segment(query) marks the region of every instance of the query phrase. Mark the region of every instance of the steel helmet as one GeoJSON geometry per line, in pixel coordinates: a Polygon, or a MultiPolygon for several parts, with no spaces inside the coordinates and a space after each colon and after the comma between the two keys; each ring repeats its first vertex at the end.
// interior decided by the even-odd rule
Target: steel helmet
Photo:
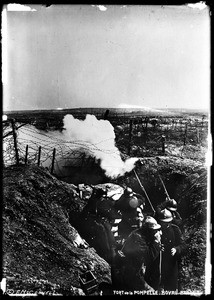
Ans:
{"type": "Polygon", "coordinates": [[[133,194],[133,190],[129,187],[127,187],[124,192],[127,194],[133,194]]]}
{"type": "Polygon", "coordinates": [[[177,202],[173,199],[169,199],[171,200],[167,201],[167,205],[166,208],[171,211],[176,211],[177,209],[177,202]]]}
{"type": "Polygon", "coordinates": [[[164,222],[168,222],[172,221],[173,217],[172,218],[172,213],[167,209],[166,208],[164,209],[159,213],[158,218],[159,220],[164,222]]]}
{"type": "Polygon", "coordinates": [[[146,228],[151,229],[152,229],[156,230],[161,228],[161,225],[157,223],[157,222],[153,217],[149,216],[147,216],[144,220],[143,224],[146,228]]]}
{"type": "Polygon", "coordinates": [[[136,196],[132,196],[130,200],[129,199],[129,203],[130,207],[135,208],[137,208],[139,204],[138,198],[136,196]]]}

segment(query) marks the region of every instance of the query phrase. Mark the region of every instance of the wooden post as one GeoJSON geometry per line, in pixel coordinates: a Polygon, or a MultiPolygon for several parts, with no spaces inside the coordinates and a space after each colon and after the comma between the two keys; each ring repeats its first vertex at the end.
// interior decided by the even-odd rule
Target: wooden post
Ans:
{"type": "Polygon", "coordinates": [[[162,143],[162,152],[164,155],[165,151],[165,135],[162,135],[161,139],[162,143]]]}
{"type": "Polygon", "coordinates": [[[54,166],[55,157],[56,149],[54,148],[53,152],[52,165],[51,170],[51,174],[53,174],[54,166]]]}
{"type": "Polygon", "coordinates": [[[196,128],[197,138],[197,143],[200,143],[200,139],[199,128],[196,128]]]}
{"type": "Polygon", "coordinates": [[[27,164],[27,160],[28,152],[28,145],[26,145],[26,149],[25,158],[25,164],[27,164]]]}
{"type": "Polygon", "coordinates": [[[129,142],[128,155],[130,155],[131,150],[131,146],[132,132],[132,120],[130,120],[129,125],[130,125],[129,128],[129,142]]]}
{"type": "Polygon", "coordinates": [[[104,114],[104,118],[103,116],[104,120],[108,120],[109,110],[110,109],[107,109],[104,114]]]}
{"type": "Polygon", "coordinates": [[[38,160],[38,163],[37,163],[39,167],[40,163],[41,151],[41,146],[39,146],[38,160]]]}
{"type": "Polygon", "coordinates": [[[202,117],[202,122],[201,126],[203,129],[204,123],[205,116],[202,117]]]}
{"type": "Polygon", "coordinates": [[[186,145],[187,133],[187,123],[186,123],[184,137],[184,145],[186,145]]]}
{"type": "Polygon", "coordinates": [[[146,117],[145,120],[145,129],[147,133],[148,124],[149,120],[149,117],[146,117]]]}
{"type": "Polygon", "coordinates": [[[19,162],[19,156],[17,144],[17,136],[15,126],[15,119],[12,119],[11,121],[13,134],[14,142],[15,153],[16,159],[16,163],[18,166],[19,162]]]}
{"type": "Polygon", "coordinates": [[[201,125],[201,131],[200,129],[201,137],[202,135],[204,124],[205,115],[204,117],[203,115],[201,125]]]}

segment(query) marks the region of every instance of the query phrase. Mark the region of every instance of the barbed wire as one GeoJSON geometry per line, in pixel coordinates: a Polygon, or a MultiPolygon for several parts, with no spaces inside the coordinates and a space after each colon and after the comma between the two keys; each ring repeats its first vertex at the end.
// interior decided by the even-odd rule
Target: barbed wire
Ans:
{"type": "MultiPolygon", "coordinates": [[[[91,142],[78,140],[72,141],[68,141],[55,135],[49,134],[42,132],[29,126],[16,131],[17,137],[17,144],[19,151],[19,157],[20,161],[25,161],[26,149],[28,145],[28,152],[27,161],[31,163],[37,163],[38,157],[39,156],[38,151],[40,146],[41,151],[40,162],[41,165],[47,165],[47,162],[52,158],[53,154],[53,148],[57,149],[57,154],[55,160],[56,165],[58,165],[62,162],[71,161],[77,161],[81,162],[84,158],[83,153],[87,153],[88,156],[95,156],[94,153],[97,152],[102,152],[106,154],[119,154],[115,149],[103,149],[92,143],[91,142]]],[[[13,143],[13,136],[10,136],[10,139],[4,139],[5,151],[4,149],[3,155],[4,165],[15,164],[15,153],[13,143]]],[[[96,144],[100,144],[107,141],[105,140],[104,140],[96,144]]]]}
{"type": "MultiPolygon", "coordinates": [[[[100,147],[105,145],[105,143],[110,142],[114,145],[114,138],[104,139],[95,143],[92,143],[88,141],[74,140],[69,141],[62,138],[66,136],[61,138],[55,134],[51,134],[37,129],[34,125],[21,124],[17,122],[16,125],[17,143],[20,161],[24,161],[26,154],[26,148],[28,145],[27,162],[30,163],[37,163],[40,147],[41,151],[40,163],[45,165],[53,156],[53,149],[57,149],[56,159],[55,163],[59,165],[63,160],[67,160],[80,161],[84,159],[86,152],[88,156],[94,156],[95,152],[100,153],[118,156],[125,157],[126,155],[120,152],[117,147],[112,147],[111,149],[100,147]]],[[[14,145],[14,138],[12,133],[9,132],[13,129],[9,121],[8,123],[3,125],[3,161],[5,166],[16,163],[16,159],[14,145]]],[[[158,127],[159,133],[157,137],[146,136],[146,147],[154,146],[156,144],[160,143],[161,133],[167,133],[169,140],[170,136],[169,127],[175,126],[176,122],[171,123],[173,124],[167,124],[167,129],[158,127]]],[[[178,121],[179,126],[175,129],[174,127],[173,131],[180,132],[183,136],[186,124],[184,121],[181,125],[178,121]]],[[[168,148],[168,152],[173,155],[173,150],[168,148]]],[[[198,130],[197,127],[188,124],[188,126],[198,130]]],[[[204,134],[206,134],[207,125],[204,122],[205,127],[204,134]]],[[[124,138],[124,136],[120,134],[119,138],[124,138]]],[[[177,142],[179,142],[179,137],[177,137],[177,142]]],[[[185,148],[183,146],[182,153],[185,148]]],[[[129,127],[126,128],[128,131],[129,127]]]]}

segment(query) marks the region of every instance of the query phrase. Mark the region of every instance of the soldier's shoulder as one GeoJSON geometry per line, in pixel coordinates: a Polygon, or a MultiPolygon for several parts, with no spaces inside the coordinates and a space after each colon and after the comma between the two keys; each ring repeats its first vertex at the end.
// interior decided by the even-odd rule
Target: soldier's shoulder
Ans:
{"type": "Polygon", "coordinates": [[[130,235],[135,236],[141,236],[141,234],[139,228],[138,228],[134,230],[133,230],[130,235]]]}
{"type": "Polygon", "coordinates": [[[178,225],[177,225],[173,223],[171,223],[171,226],[175,228],[178,228],[179,229],[178,225]]]}
{"type": "Polygon", "coordinates": [[[139,240],[144,240],[144,235],[142,235],[142,233],[140,229],[138,229],[140,228],[136,229],[133,231],[132,232],[130,235],[136,239],[139,240]]]}
{"type": "Polygon", "coordinates": [[[180,234],[181,231],[178,225],[177,225],[173,223],[171,223],[171,225],[174,231],[179,232],[180,234]]]}

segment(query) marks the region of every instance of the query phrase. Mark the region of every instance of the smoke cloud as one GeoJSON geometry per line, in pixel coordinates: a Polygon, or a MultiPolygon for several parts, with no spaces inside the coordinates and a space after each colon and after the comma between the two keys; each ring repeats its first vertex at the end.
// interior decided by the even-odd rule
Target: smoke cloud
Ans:
{"type": "Polygon", "coordinates": [[[133,169],[138,158],[129,158],[123,162],[120,153],[118,149],[115,145],[115,135],[114,128],[109,121],[105,120],[99,120],[93,115],[88,114],[84,120],[75,119],[72,115],[66,115],[63,120],[64,124],[65,131],[63,132],[64,140],[69,142],[74,141],[76,142],[79,141],[87,143],[88,148],[84,150],[87,154],[92,155],[96,159],[100,161],[100,167],[104,170],[107,177],[115,178],[119,176],[123,176],[127,172],[129,172],[133,169]]]}
{"type": "Polygon", "coordinates": [[[18,146],[24,159],[25,153],[25,148],[28,144],[28,161],[38,159],[38,150],[41,146],[40,165],[41,165],[50,169],[52,164],[52,156],[54,147],[56,150],[54,169],[55,173],[63,177],[69,177],[71,171],[71,167],[77,167],[82,165],[84,158],[93,157],[100,165],[107,177],[114,179],[125,174],[133,169],[138,158],[135,157],[122,160],[120,151],[115,144],[115,135],[114,128],[108,120],[99,120],[93,115],[88,114],[84,120],[75,119],[72,115],[66,115],[63,120],[64,128],[62,132],[56,130],[54,131],[49,131],[39,130],[31,125],[24,126],[18,129],[18,146]]]}

